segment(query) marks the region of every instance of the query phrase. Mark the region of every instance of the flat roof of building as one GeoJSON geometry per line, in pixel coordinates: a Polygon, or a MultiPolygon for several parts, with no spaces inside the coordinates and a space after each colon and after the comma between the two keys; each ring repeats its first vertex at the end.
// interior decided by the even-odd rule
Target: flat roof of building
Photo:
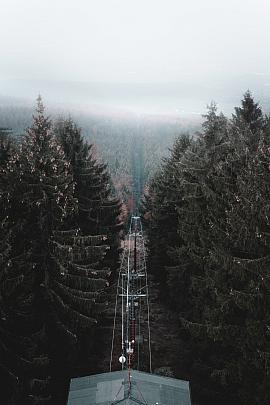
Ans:
{"type": "Polygon", "coordinates": [[[129,378],[127,370],[113,372],[94,375],[71,379],[68,401],[68,405],[124,405],[128,404],[132,405],[136,404],[143,405],[191,405],[190,399],[189,382],[181,380],[143,372],[131,369],[130,388],[129,390],[129,378]]]}

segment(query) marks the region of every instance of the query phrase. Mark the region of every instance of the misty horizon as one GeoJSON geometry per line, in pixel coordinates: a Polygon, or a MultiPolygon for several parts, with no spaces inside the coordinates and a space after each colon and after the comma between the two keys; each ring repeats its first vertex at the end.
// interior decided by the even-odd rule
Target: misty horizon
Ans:
{"type": "Polygon", "coordinates": [[[90,111],[101,111],[118,113],[124,112],[139,115],[173,115],[188,116],[204,114],[209,104],[214,101],[220,110],[229,116],[233,111],[235,106],[239,105],[241,98],[246,91],[250,90],[256,99],[268,114],[270,107],[270,97],[269,93],[270,75],[259,75],[255,74],[221,80],[217,78],[203,83],[195,83],[192,87],[185,81],[161,83],[124,83],[92,82],[45,80],[11,80],[1,81],[0,104],[4,104],[26,102],[30,105],[33,105],[38,94],[41,94],[46,104],[69,109],[80,109],[85,112],[90,111]],[[249,85],[252,78],[253,86],[249,85]]]}
{"type": "Polygon", "coordinates": [[[40,92],[46,103],[87,110],[94,109],[121,111],[137,114],[167,114],[185,116],[199,115],[205,113],[207,105],[214,101],[225,114],[232,114],[234,106],[238,105],[244,93],[248,88],[268,113],[270,104],[270,57],[266,50],[268,46],[268,19],[270,4],[265,0],[230,0],[225,3],[208,0],[202,3],[197,0],[188,2],[153,0],[132,2],[120,0],[65,1],[61,0],[43,3],[34,1],[2,0],[2,21],[0,29],[2,44],[0,75],[0,95],[3,104],[9,98],[22,99],[32,103],[40,92]]]}

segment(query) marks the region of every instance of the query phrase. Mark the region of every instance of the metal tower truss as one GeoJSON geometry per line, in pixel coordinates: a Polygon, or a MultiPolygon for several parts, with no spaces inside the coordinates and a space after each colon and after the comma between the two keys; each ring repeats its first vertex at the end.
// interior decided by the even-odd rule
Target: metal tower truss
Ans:
{"type": "Polygon", "coordinates": [[[149,305],[148,282],[146,267],[146,259],[144,239],[141,220],[139,216],[132,216],[129,229],[122,256],[122,260],[119,272],[116,301],[111,354],[110,371],[112,371],[112,362],[114,349],[114,339],[116,323],[116,313],[121,311],[121,348],[116,348],[120,353],[119,361],[123,369],[128,369],[128,392],[131,396],[131,377],[130,370],[133,368],[140,369],[141,346],[144,341],[141,328],[142,314],[142,307],[144,310],[144,319],[146,313],[147,321],[147,335],[148,345],[149,371],[152,372],[151,357],[151,340],[149,316],[149,305]]]}
{"type": "Polygon", "coordinates": [[[125,241],[118,278],[115,302],[113,327],[110,362],[110,372],[72,379],[70,387],[68,405],[88,404],[99,405],[152,405],[156,404],[163,405],[191,405],[188,381],[177,380],[167,377],[152,374],[151,353],[151,340],[149,316],[149,300],[144,239],[140,216],[132,216],[128,234],[125,241]]]}

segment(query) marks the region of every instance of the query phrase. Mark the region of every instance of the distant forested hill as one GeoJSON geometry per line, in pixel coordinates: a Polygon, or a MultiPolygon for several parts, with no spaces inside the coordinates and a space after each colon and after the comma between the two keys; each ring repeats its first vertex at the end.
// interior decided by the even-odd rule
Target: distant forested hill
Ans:
{"type": "MultiPolygon", "coordinates": [[[[64,108],[50,108],[49,112],[53,120],[57,121],[62,118],[71,115],[78,126],[82,128],[82,134],[89,142],[94,144],[94,150],[97,157],[108,163],[108,167],[117,195],[131,207],[137,202],[145,186],[158,168],[162,158],[166,156],[176,137],[183,131],[192,133],[196,131],[200,122],[200,118],[190,119],[167,115],[159,116],[152,115],[138,116],[130,113],[121,115],[96,112],[92,113],[65,110],[64,108]]],[[[2,127],[10,128],[16,136],[20,137],[23,132],[31,124],[33,107],[29,105],[6,103],[0,100],[0,122],[2,127]]]]}

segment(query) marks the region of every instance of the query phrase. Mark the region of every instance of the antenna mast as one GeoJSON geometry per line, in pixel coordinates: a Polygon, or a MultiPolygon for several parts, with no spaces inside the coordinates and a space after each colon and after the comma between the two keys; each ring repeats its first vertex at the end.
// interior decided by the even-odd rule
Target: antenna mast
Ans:
{"type": "MultiPolygon", "coordinates": [[[[117,308],[117,302],[121,300],[121,354],[118,361],[122,364],[122,369],[127,369],[128,373],[128,396],[131,396],[131,371],[133,367],[139,369],[141,351],[139,346],[143,341],[141,334],[141,328],[140,323],[141,319],[141,306],[144,302],[147,306],[148,345],[149,357],[149,371],[152,372],[151,357],[151,341],[149,315],[149,306],[148,285],[146,267],[146,261],[144,240],[141,220],[140,216],[132,215],[128,234],[122,258],[122,261],[119,273],[115,311],[114,328],[117,308]]],[[[113,337],[111,355],[110,372],[112,369],[112,365],[114,338],[114,330],[113,337]]]]}

